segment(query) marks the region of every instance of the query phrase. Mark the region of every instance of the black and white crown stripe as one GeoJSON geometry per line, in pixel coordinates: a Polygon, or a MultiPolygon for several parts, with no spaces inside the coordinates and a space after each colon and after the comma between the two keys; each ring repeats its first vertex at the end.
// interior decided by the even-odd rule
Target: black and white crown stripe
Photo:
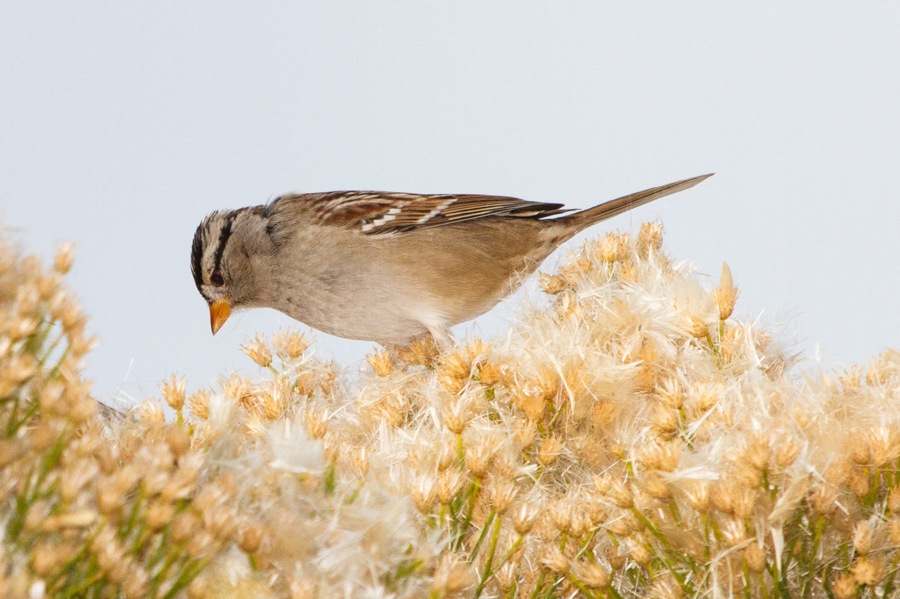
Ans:
{"type": "Polygon", "coordinates": [[[226,213],[219,211],[213,213],[206,217],[197,229],[192,244],[191,269],[195,284],[198,290],[203,294],[202,287],[204,283],[203,258],[205,251],[215,233],[213,227],[220,220],[222,224],[216,236],[216,244],[213,256],[213,266],[209,273],[219,272],[221,268],[221,263],[227,243],[232,234],[232,229],[235,218],[243,210],[234,210],[226,213]]]}

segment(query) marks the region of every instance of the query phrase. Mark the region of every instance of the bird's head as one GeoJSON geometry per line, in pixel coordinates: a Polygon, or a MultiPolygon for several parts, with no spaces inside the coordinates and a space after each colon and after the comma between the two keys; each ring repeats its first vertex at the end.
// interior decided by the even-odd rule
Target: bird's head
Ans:
{"type": "Polygon", "coordinates": [[[261,294],[259,270],[265,256],[271,253],[273,245],[267,230],[267,221],[264,206],[230,211],[216,211],[207,216],[197,228],[192,245],[191,268],[196,287],[209,306],[211,328],[214,335],[221,327],[234,309],[259,306],[261,294]]]}

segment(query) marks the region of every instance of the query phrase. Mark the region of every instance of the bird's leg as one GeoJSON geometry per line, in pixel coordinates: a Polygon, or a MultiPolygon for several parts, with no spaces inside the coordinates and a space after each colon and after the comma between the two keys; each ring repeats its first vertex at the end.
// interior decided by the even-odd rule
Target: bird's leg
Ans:
{"type": "Polygon", "coordinates": [[[459,345],[459,341],[453,336],[448,327],[442,326],[428,326],[428,329],[440,354],[447,353],[453,350],[459,345]]]}

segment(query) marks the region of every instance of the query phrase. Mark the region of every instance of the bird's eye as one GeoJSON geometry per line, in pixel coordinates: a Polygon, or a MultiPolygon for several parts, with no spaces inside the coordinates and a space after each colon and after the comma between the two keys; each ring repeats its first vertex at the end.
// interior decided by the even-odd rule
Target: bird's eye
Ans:
{"type": "Polygon", "coordinates": [[[216,272],[210,276],[210,282],[215,286],[219,287],[224,284],[224,280],[220,273],[216,272]]]}

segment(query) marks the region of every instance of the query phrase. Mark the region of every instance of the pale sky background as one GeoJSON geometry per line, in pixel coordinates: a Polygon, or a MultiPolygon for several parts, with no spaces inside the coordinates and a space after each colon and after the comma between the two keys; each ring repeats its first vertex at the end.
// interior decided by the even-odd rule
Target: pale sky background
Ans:
{"type": "MultiPolygon", "coordinates": [[[[188,376],[190,388],[208,385],[229,369],[257,370],[238,349],[247,336],[294,323],[272,310],[233,316],[216,338],[210,335],[207,306],[195,289],[189,269],[190,242],[198,222],[211,210],[263,203],[282,193],[346,189],[499,194],[581,207],[712,170],[718,175],[694,189],[653,203],[590,230],[593,235],[659,218],[666,228],[666,251],[677,260],[690,259],[715,282],[725,260],[742,290],[736,315],[774,325],[813,367],[818,355],[828,367],[866,360],[887,346],[900,347],[900,238],[900,3],[671,2],[514,2],[186,2],[52,4],[4,2],[0,7],[0,211],[26,249],[50,257],[57,240],[75,240],[80,252],[69,282],[79,295],[103,344],[89,358],[97,396],[105,400],[122,391],[135,398],[157,394],[156,382],[174,371],[188,376]]],[[[316,350],[353,370],[372,345],[320,335],[316,350]]],[[[501,332],[514,306],[479,320],[480,331],[501,332]]]]}

